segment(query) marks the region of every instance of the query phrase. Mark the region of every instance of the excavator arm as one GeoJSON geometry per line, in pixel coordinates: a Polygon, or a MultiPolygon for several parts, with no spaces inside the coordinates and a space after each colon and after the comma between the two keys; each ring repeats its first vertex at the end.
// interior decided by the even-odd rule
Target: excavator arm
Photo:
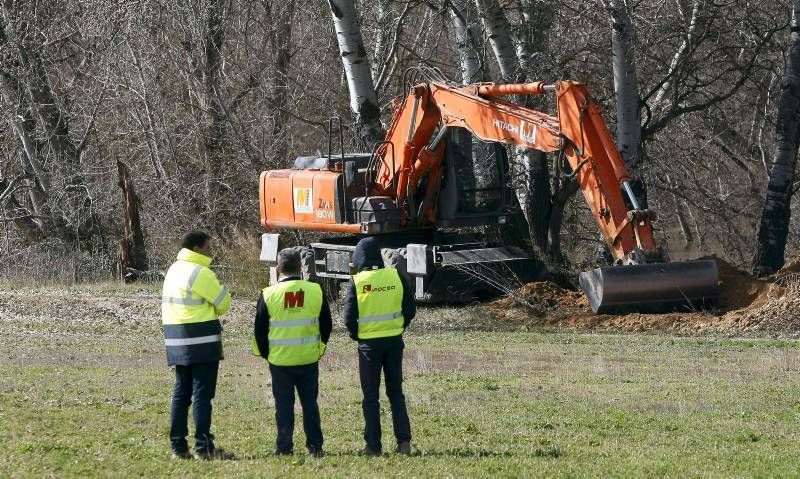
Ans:
{"type": "Polygon", "coordinates": [[[449,127],[465,128],[481,140],[521,146],[547,152],[561,152],[567,159],[588,205],[618,265],[581,273],[580,281],[594,312],[636,311],[658,311],[693,308],[713,300],[718,294],[718,273],[715,261],[670,263],[665,252],[655,244],[652,224],[656,214],[640,207],[629,185],[630,177],[596,102],[582,83],[568,81],[500,85],[489,83],[461,87],[437,82],[416,84],[402,103],[395,104],[395,115],[387,134],[387,140],[378,152],[382,159],[374,179],[375,193],[393,197],[403,213],[402,221],[435,224],[437,198],[444,154],[442,140],[449,127]],[[500,98],[505,95],[540,95],[550,93],[556,95],[557,115],[552,116],[500,98]],[[427,174],[428,178],[425,199],[421,205],[413,204],[417,186],[427,174]]]}
{"type": "MultiPolygon", "coordinates": [[[[434,198],[441,171],[442,151],[440,142],[446,129],[452,127],[464,128],[483,141],[510,144],[548,152],[562,151],[568,161],[596,221],[615,259],[627,263],[641,263],[647,257],[661,256],[655,244],[652,231],[653,214],[640,208],[628,185],[630,178],[596,102],[582,83],[561,81],[550,84],[542,82],[509,85],[479,84],[462,87],[451,86],[443,83],[423,83],[415,86],[396,115],[386,138],[393,144],[400,146],[393,161],[383,161],[377,175],[381,193],[394,196],[413,220],[417,208],[409,204],[420,178],[432,173],[434,181],[429,181],[426,198],[434,198]],[[556,95],[557,117],[500,99],[500,95],[545,94],[551,92],[556,95]],[[628,196],[629,209],[624,194],[628,196]]],[[[435,201],[426,201],[425,221],[435,222],[435,201]]],[[[392,153],[387,148],[383,155],[392,153]]]]}

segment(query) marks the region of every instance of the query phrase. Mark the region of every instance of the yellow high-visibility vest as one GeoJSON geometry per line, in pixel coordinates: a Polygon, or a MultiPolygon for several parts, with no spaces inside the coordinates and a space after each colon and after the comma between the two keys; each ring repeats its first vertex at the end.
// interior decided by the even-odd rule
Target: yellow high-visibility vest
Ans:
{"type": "Polygon", "coordinates": [[[397,270],[393,268],[383,268],[374,270],[367,270],[360,272],[354,276],[358,308],[358,339],[367,339],[396,336],[403,333],[404,318],[402,312],[403,285],[397,270]]]}
{"type": "Polygon", "coordinates": [[[222,358],[221,326],[217,318],[229,310],[231,302],[231,296],[227,289],[220,284],[215,274],[209,267],[212,258],[188,249],[182,249],[179,253],[176,262],[171,265],[165,278],[162,291],[162,319],[168,363],[172,365],[215,361],[222,358]]]}
{"type": "MultiPolygon", "coordinates": [[[[317,362],[324,352],[325,346],[321,341],[319,317],[323,301],[322,289],[318,284],[303,280],[286,280],[264,289],[262,295],[269,314],[269,331],[268,335],[269,351],[267,359],[271,364],[278,366],[297,366],[311,364],[317,362]]],[[[253,354],[261,355],[254,337],[253,342],[253,354]]]]}

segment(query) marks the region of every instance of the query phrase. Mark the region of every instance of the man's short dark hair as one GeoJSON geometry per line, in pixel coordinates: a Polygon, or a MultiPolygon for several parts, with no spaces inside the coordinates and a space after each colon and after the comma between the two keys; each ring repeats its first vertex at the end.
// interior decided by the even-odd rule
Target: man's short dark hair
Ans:
{"type": "Polygon", "coordinates": [[[204,246],[211,238],[207,232],[198,230],[194,230],[187,233],[183,236],[181,244],[182,248],[191,249],[204,246]]]}
{"type": "Polygon", "coordinates": [[[285,248],[278,253],[277,260],[277,267],[280,274],[287,275],[299,275],[301,272],[301,258],[299,253],[297,250],[290,248],[285,248]]]}

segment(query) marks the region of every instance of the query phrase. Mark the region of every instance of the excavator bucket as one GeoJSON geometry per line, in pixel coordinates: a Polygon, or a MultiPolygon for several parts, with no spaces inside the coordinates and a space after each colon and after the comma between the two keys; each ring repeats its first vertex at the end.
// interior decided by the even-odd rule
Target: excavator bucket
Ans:
{"type": "Polygon", "coordinates": [[[581,287],[589,300],[591,308],[595,313],[660,312],[690,311],[711,306],[719,294],[718,278],[719,274],[716,262],[712,260],[604,267],[581,273],[579,280],[581,287]]]}

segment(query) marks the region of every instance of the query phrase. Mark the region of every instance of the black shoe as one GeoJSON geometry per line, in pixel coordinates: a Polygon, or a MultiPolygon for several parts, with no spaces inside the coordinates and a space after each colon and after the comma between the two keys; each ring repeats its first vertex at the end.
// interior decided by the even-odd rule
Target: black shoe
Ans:
{"type": "Polygon", "coordinates": [[[194,459],[194,456],[187,450],[185,451],[172,451],[172,456],[171,454],[172,459],[181,460],[190,460],[194,459]]]}
{"type": "Polygon", "coordinates": [[[411,445],[410,441],[403,441],[398,443],[396,448],[396,452],[402,455],[407,455],[407,456],[411,455],[412,450],[411,449],[411,445]]]}
{"type": "Polygon", "coordinates": [[[226,452],[223,448],[214,447],[201,451],[195,453],[195,458],[203,460],[232,460],[236,457],[231,453],[226,452]]]}
{"type": "Polygon", "coordinates": [[[286,450],[276,449],[275,454],[275,455],[280,456],[289,456],[293,455],[293,451],[291,450],[286,450]]]}
{"type": "Polygon", "coordinates": [[[308,447],[307,447],[309,454],[313,456],[313,457],[320,458],[324,457],[325,454],[322,448],[323,447],[318,447],[310,446],[308,447]]]}
{"type": "Polygon", "coordinates": [[[376,457],[381,455],[382,453],[381,451],[373,449],[369,446],[365,446],[360,452],[360,455],[372,457],[376,457]]]}

